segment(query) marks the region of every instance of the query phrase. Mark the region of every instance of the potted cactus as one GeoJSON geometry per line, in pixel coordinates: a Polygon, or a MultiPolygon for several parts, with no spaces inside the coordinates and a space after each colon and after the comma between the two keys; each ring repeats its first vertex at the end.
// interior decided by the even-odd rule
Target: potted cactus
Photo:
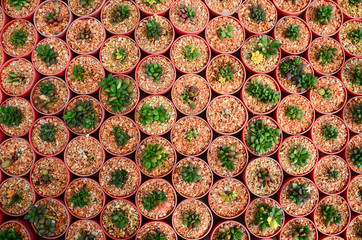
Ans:
{"type": "Polygon", "coordinates": [[[355,213],[361,214],[362,212],[362,190],[360,186],[362,180],[362,176],[361,175],[357,175],[353,177],[346,191],[344,194],[352,211],[357,212],[355,213]]]}
{"type": "Polygon", "coordinates": [[[59,0],[49,0],[41,3],[36,10],[33,18],[34,24],[37,30],[42,36],[47,37],[58,37],[62,38],[65,37],[66,31],[73,20],[73,16],[68,5],[64,2],[59,0]]]}
{"type": "Polygon", "coordinates": [[[40,0],[33,0],[19,1],[5,0],[1,0],[1,3],[2,9],[9,17],[18,19],[19,18],[29,20],[31,20],[33,16],[36,9],[40,2],[40,0]]]}
{"type": "Polygon", "coordinates": [[[319,198],[319,194],[318,189],[314,183],[310,179],[303,177],[294,177],[286,180],[283,185],[280,192],[278,194],[278,201],[285,210],[287,214],[293,217],[303,217],[308,215],[313,212],[317,205],[319,198]]]}
{"type": "Polygon", "coordinates": [[[344,153],[344,159],[346,159],[350,169],[355,172],[361,175],[362,171],[362,150],[361,146],[362,142],[362,135],[358,133],[358,135],[353,136],[348,143],[346,149],[344,153]]]}
{"type": "Polygon", "coordinates": [[[310,219],[306,218],[298,218],[294,219],[291,219],[286,222],[281,231],[279,236],[279,240],[285,240],[289,239],[304,240],[302,239],[309,240],[314,240],[318,239],[318,233],[317,229],[315,225],[310,219]]]}
{"type": "Polygon", "coordinates": [[[332,76],[323,76],[317,79],[318,83],[314,87],[314,88],[309,91],[308,95],[312,105],[314,109],[318,112],[322,114],[333,114],[339,112],[344,106],[347,100],[347,92],[345,87],[341,80],[336,77],[332,76]]]}
{"type": "Polygon", "coordinates": [[[317,147],[310,138],[300,135],[295,135],[297,136],[292,136],[285,139],[282,144],[278,151],[278,160],[281,166],[285,172],[293,176],[303,176],[311,172],[314,168],[319,156],[317,147]]]}
{"type": "Polygon", "coordinates": [[[75,16],[80,17],[85,16],[98,17],[103,5],[106,2],[102,0],[69,0],[68,4],[72,12],[75,16]]]}
{"type": "Polygon", "coordinates": [[[211,89],[215,92],[219,94],[233,94],[240,90],[246,78],[246,74],[244,66],[240,60],[234,56],[225,54],[221,54],[213,58],[208,65],[206,71],[205,76],[206,74],[206,79],[210,85],[211,89]]]}
{"type": "Polygon", "coordinates": [[[357,20],[359,19],[353,20],[353,19],[344,23],[338,33],[337,37],[338,41],[342,44],[342,48],[343,48],[347,56],[348,56],[356,57],[362,55],[362,42],[361,38],[362,24],[362,20],[357,20]]]}
{"type": "Polygon", "coordinates": [[[167,223],[163,221],[152,221],[143,225],[139,230],[135,238],[137,240],[144,240],[148,238],[155,239],[161,239],[165,238],[171,240],[177,240],[177,236],[175,232],[171,226],[167,223]]]}
{"type": "Polygon", "coordinates": [[[279,15],[284,16],[300,16],[306,9],[309,5],[311,1],[312,0],[305,0],[289,1],[277,0],[272,1],[277,9],[279,15]]]}
{"type": "Polygon", "coordinates": [[[280,207],[278,202],[270,198],[255,198],[249,205],[244,216],[245,223],[247,228],[252,234],[258,238],[271,237],[277,235],[281,230],[284,224],[285,218],[284,209],[280,207]]]}
{"type": "Polygon", "coordinates": [[[84,239],[94,239],[96,238],[100,240],[106,240],[106,236],[98,222],[94,220],[77,220],[70,225],[66,233],[65,238],[66,240],[77,239],[77,238],[84,239]]]}
{"type": "Polygon", "coordinates": [[[219,136],[211,143],[208,149],[207,156],[208,164],[215,174],[221,177],[234,177],[240,174],[244,169],[247,163],[248,159],[248,152],[245,147],[241,140],[232,136],[219,136]]]}
{"type": "Polygon", "coordinates": [[[207,5],[208,9],[212,16],[220,16],[218,15],[225,16],[230,16],[234,14],[238,10],[240,6],[242,1],[238,0],[234,0],[226,2],[221,2],[209,0],[205,0],[205,4],[207,5]]]}
{"type": "Polygon", "coordinates": [[[150,54],[163,54],[167,52],[171,45],[173,41],[175,36],[174,29],[170,21],[166,18],[162,16],[155,15],[151,16],[145,18],[140,21],[135,30],[135,39],[138,45],[145,53],[150,54]]]}
{"type": "Polygon", "coordinates": [[[180,237],[188,239],[201,239],[207,235],[211,229],[213,224],[213,219],[212,214],[210,210],[205,203],[198,200],[187,199],[181,202],[176,208],[172,216],[172,224],[176,232],[180,237]]]}
{"type": "Polygon", "coordinates": [[[137,6],[143,14],[147,16],[152,15],[158,15],[162,16],[166,14],[171,6],[173,2],[172,0],[159,0],[155,1],[149,0],[137,0],[135,1],[137,5],[137,6]]]}
{"type": "Polygon", "coordinates": [[[186,198],[200,198],[206,195],[209,191],[212,185],[213,181],[213,175],[211,170],[207,163],[199,158],[195,157],[188,157],[183,159],[182,159],[176,164],[175,168],[172,173],[172,182],[175,189],[180,195],[186,198]]]}
{"type": "Polygon", "coordinates": [[[26,221],[21,219],[16,219],[18,220],[11,220],[4,222],[0,225],[0,230],[1,228],[0,235],[5,239],[25,239],[34,240],[38,239],[36,234],[33,230],[30,224],[26,221]]]}
{"type": "Polygon", "coordinates": [[[169,141],[162,137],[156,136],[150,136],[145,139],[138,145],[136,155],[136,162],[140,169],[142,173],[149,177],[163,177],[169,174],[173,170],[176,163],[177,155],[175,150],[169,141]]]}
{"type": "Polygon", "coordinates": [[[66,39],[67,43],[71,50],[77,54],[89,54],[94,55],[98,54],[100,48],[106,38],[106,32],[102,24],[98,19],[89,17],[81,17],[72,22],[69,27],[66,34],[66,39]]]}
{"type": "Polygon", "coordinates": [[[257,1],[244,1],[241,5],[238,11],[238,17],[240,21],[246,30],[250,35],[257,34],[265,34],[272,30],[275,25],[277,21],[278,14],[275,5],[271,1],[267,0],[259,0],[257,1]]]}
{"type": "Polygon", "coordinates": [[[91,136],[87,135],[85,136],[79,136],[72,139],[67,146],[64,152],[64,161],[67,167],[70,172],[77,176],[83,177],[87,177],[92,175],[98,172],[103,164],[105,157],[105,152],[100,143],[97,139],[91,136]]]}
{"type": "Polygon", "coordinates": [[[356,95],[362,95],[362,80],[361,76],[362,68],[362,59],[355,57],[347,60],[346,61],[343,66],[340,72],[339,73],[339,77],[343,82],[349,94],[356,95]]]}
{"type": "Polygon", "coordinates": [[[350,131],[356,133],[362,133],[362,118],[361,114],[362,110],[362,97],[360,96],[356,96],[358,97],[351,98],[346,104],[342,112],[343,118],[350,131]]]}
{"type": "Polygon", "coordinates": [[[5,53],[12,57],[19,57],[28,58],[31,54],[31,52],[35,49],[36,45],[40,39],[39,33],[36,30],[34,26],[31,22],[21,19],[17,19],[19,20],[14,20],[10,22],[3,27],[1,31],[0,38],[1,46],[5,53]]]}
{"type": "Polygon", "coordinates": [[[197,74],[204,70],[209,62],[211,54],[210,48],[208,44],[204,39],[199,36],[195,35],[183,35],[176,39],[171,47],[170,53],[170,57],[176,69],[182,73],[193,73],[197,74]]]}
{"type": "Polygon", "coordinates": [[[20,138],[9,138],[5,140],[0,144],[0,153],[1,169],[3,173],[12,177],[19,176],[23,176],[27,174],[30,170],[34,163],[36,158],[36,154],[30,144],[26,139],[20,138]]]}
{"type": "Polygon", "coordinates": [[[101,11],[100,18],[103,25],[108,32],[114,35],[119,34],[123,34],[128,35],[132,34],[140,19],[140,13],[139,9],[133,1],[129,0],[108,0],[104,5],[101,11]]]}
{"type": "Polygon", "coordinates": [[[54,198],[43,198],[39,200],[33,205],[32,203],[29,211],[27,215],[23,218],[31,223],[34,230],[39,236],[49,239],[56,239],[64,235],[67,230],[69,226],[71,221],[71,217],[66,208],[64,204],[61,200],[54,198]]]}
{"type": "Polygon", "coordinates": [[[211,209],[215,214],[221,218],[226,219],[230,219],[235,218],[243,214],[249,204],[250,200],[250,194],[245,185],[240,181],[236,179],[232,178],[224,178],[215,182],[210,191],[208,195],[208,202],[211,209]]]}
{"type": "Polygon", "coordinates": [[[136,149],[139,143],[141,137],[140,132],[133,120],[125,116],[112,116],[104,121],[104,122],[100,128],[99,135],[99,140],[105,150],[109,153],[113,155],[122,156],[127,155],[133,153],[136,149]]]}
{"type": "Polygon", "coordinates": [[[135,202],[137,207],[143,216],[153,220],[160,220],[166,218],[171,215],[175,208],[177,204],[177,197],[176,192],[172,186],[169,182],[163,179],[151,179],[144,182],[139,188],[135,196],[135,202]]]}
{"type": "Polygon", "coordinates": [[[170,136],[171,142],[175,149],[180,153],[185,156],[197,156],[205,152],[208,148],[212,140],[213,132],[211,128],[207,122],[199,117],[194,116],[182,117],[184,118],[179,119],[173,127],[170,136]]]}
{"type": "Polygon", "coordinates": [[[281,56],[281,52],[280,48],[282,44],[278,41],[273,39],[266,35],[253,35],[246,40],[243,44],[241,50],[241,59],[244,64],[246,69],[254,73],[268,73],[274,70],[278,66],[281,56]]]}
{"type": "Polygon", "coordinates": [[[102,167],[99,174],[99,182],[104,192],[111,197],[116,198],[122,197],[123,198],[127,198],[135,193],[141,183],[141,173],[137,165],[133,161],[128,158],[122,157],[113,157],[105,162],[102,167]]]}
{"type": "Polygon", "coordinates": [[[36,193],[43,197],[47,197],[54,198],[60,196],[66,189],[70,181],[71,175],[63,161],[61,159],[54,157],[45,157],[38,160],[33,166],[30,173],[30,182],[33,188],[36,193]]]}

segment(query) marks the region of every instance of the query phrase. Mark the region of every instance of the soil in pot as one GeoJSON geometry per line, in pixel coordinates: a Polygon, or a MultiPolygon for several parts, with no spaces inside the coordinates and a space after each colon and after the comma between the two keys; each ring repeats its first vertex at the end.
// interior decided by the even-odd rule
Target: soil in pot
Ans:
{"type": "Polygon", "coordinates": [[[6,134],[13,136],[22,136],[28,133],[32,125],[35,118],[35,113],[30,103],[26,99],[17,97],[13,97],[5,101],[0,108],[1,112],[2,119],[0,121],[1,130],[6,134]]]}
{"type": "Polygon", "coordinates": [[[362,228],[362,216],[360,215],[358,216],[357,216],[351,221],[346,230],[346,239],[349,240],[358,240],[362,239],[362,232],[361,234],[362,228]]]}
{"type": "Polygon", "coordinates": [[[313,106],[318,112],[325,114],[331,114],[336,112],[340,110],[344,105],[347,97],[347,93],[343,84],[341,80],[336,77],[332,76],[326,76],[318,78],[318,82],[310,92],[310,99],[313,106]]]}
{"type": "Polygon", "coordinates": [[[91,237],[98,240],[106,240],[106,237],[102,230],[101,226],[95,221],[93,220],[78,220],[70,225],[67,231],[65,238],[67,240],[81,239],[85,239],[91,237]]]}
{"type": "Polygon", "coordinates": [[[70,134],[66,126],[63,121],[58,118],[54,117],[44,117],[35,122],[35,123],[32,127],[31,131],[29,135],[29,139],[35,151],[42,155],[54,155],[58,154],[64,150],[67,144],[70,137],[70,134]]]}
{"type": "Polygon", "coordinates": [[[278,154],[278,159],[284,171],[289,174],[295,176],[302,176],[312,171],[315,165],[318,160],[318,151],[316,147],[313,143],[311,139],[303,136],[292,136],[285,139],[280,148],[278,154]]]}
{"type": "Polygon", "coordinates": [[[3,28],[5,24],[6,20],[5,18],[5,14],[2,8],[0,8],[0,24],[1,28],[3,28]]]}
{"type": "Polygon", "coordinates": [[[78,176],[87,176],[92,175],[99,171],[103,163],[105,158],[105,154],[103,149],[101,145],[98,140],[93,137],[89,136],[78,136],[70,141],[64,153],[64,161],[70,171],[74,174],[78,176]]]}
{"type": "Polygon", "coordinates": [[[343,24],[341,29],[339,32],[339,40],[346,51],[351,54],[358,55],[362,55],[362,43],[360,35],[362,30],[362,21],[349,21],[343,24]]]}
{"type": "Polygon", "coordinates": [[[328,196],[322,199],[319,203],[314,213],[314,222],[318,230],[322,233],[326,235],[335,235],[339,233],[344,230],[347,226],[350,220],[350,211],[346,200],[338,195],[328,196]]]}
{"type": "Polygon", "coordinates": [[[210,238],[211,240],[228,239],[249,240],[250,238],[249,233],[248,233],[246,228],[240,223],[235,221],[226,221],[216,226],[212,233],[210,238]]]}
{"type": "Polygon", "coordinates": [[[335,73],[341,68],[344,61],[344,53],[339,43],[335,39],[325,37],[321,37],[314,40],[311,45],[307,54],[309,60],[311,64],[315,71],[317,71],[321,74],[326,75],[330,75],[335,73]]]}
{"type": "Polygon", "coordinates": [[[87,218],[93,218],[98,215],[101,211],[105,203],[105,195],[100,186],[97,182],[88,178],[79,178],[72,181],[67,188],[64,195],[64,199],[67,207],[70,212],[75,216],[82,219],[87,218]]]}
{"type": "Polygon", "coordinates": [[[361,95],[362,93],[362,84],[361,80],[362,64],[362,59],[358,58],[352,58],[348,60],[347,60],[340,73],[341,80],[342,80],[348,90],[349,90],[354,94],[361,95]]]}
{"type": "Polygon", "coordinates": [[[35,110],[42,114],[47,115],[54,115],[60,112],[64,108],[68,101],[70,97],[70,92],[66,84],[62,79],[53,77],[46,77],[37,82],[32,91],[30,99],[33,106],[35,110]]]}
{"type": "Polygon", "coordinates": [[[46,157],[39,160],[35,163],[30,175],[30,180],[34,189],[39,195],[47,197],[54,197],[58,196],[63,193],[68,185],[70,178],[70,176],[64,162],[57,158],[50,157],[46,157]]]}
{"type": "Polygon", "coordinates": [[[62,236],[68,228],[70,221],[70,217],[68,212],[66,208],[62,202],[56,199],[47,198],[43,198],[38,201],[34,205],[29,212],[24,218],[32,223],[34,231],[39,235],[46,238],[56,238],[62,236]],[[34,218],[33,215],[37,216],[40,215],[37,219],[37,217],[34,218]]]}
{"type": "Polygon", "coordinates": [[[347,200],[351,209],[352,210],[358,213],[361,213],[362,211],[362,189],[361,185],[362,181],[362,177],[360,174],[352,179],[348,187],[347,192],[347,200]]]}
{"type": "Polygon", "coordinates": [[[154,136],[150,136],[142,141],[139,145],[136,154],[136,162],[140,169],[146,176],[153,177],[162,177],[170,173],[173,169],[176,163],[177,156],[175,151],[169,141],[162,137],[154,136]],[[156,157],[156,160],[153,159],[156,157]]]}
{"type": "Polygon", "coordinates": [[[362,134],[359,134],[350,139],[349,143],[347,145],[345,154],[345,158],[351,170],[355,171],[357,173],[362,174],[362,134]]]}
{"type": "Polygon", "coordinates": [[[34,202],[36,197],[35,193],[31,186],[29,182],[23,178],[8,178],[1,184],[0,188],[0,192],[2,197],[0,200],[0,207],[2,211],[6,214],[10,214],[12,216],[18,216],[23,215],[29,211],[30,207],[34,202]]]}
{"type": "Polygon", "coordinates": [[[233,15],[239,8],[242,1],[238,0],[234,0],[226,2],[221,1],[205,0],[205,3],[208,7],[210,11],[218,15],[227,16],[233,15]]]}
{"type": "Polygon", "coordinates": [[[350,172],[347,163],[341,158],[337,156],[333,155],[329,155],[320,159],[316,165],[314,172],[314,181],[317,186],[323,193],[328,194],[337,194],[344,190],[347,186],[349,182],[350,178],[350,172]]]}
{"type": "MultiPolygon", "coordinates": [[[[72,50],[76,53],[81,54],[88,54],[93,53],[99,49],[101,45],[104,41],[106,37],[106,32],[101,22],[94,18],[86,17],[84,18],[76,19],[69,27],[67,31],[67,43],[72,50]]],[[[74,1],[70,1],[70,5],[71,3],[74,1]]]]}
{"type": "Polygon", "coordinates": [[[12,18],[23,18],[31,16],[33,12],[34,12],[40,1],[41,0],[35,0],[23,1],[15,2],[11,0],[3,0],[2,3],[3,4],[2,8],[6,14],[12,18]]]}
{"type": "Polygon", "coordinates": [[[147,93],[154,94],[159,94],[169,90],[172,86],[176,77],[176,71],[171,61],[167,57],[161,56],[152,56],[152,55],[143,59],[138,66],[135,75],[138,85],[141,89],[147,93]]]}
{"type": "Polygon", "coordinates": [[[140,51],[138,47],[135,42],[131,39],[127,37],[119,35],[120,36],[115,36],[108,39],[106,41],[103,45],[100,51],[100,59],[103,65],[109,72],[116,73],[125,73],[129,72],[133,70],[137,64],[140,58],[140,51]]]}
{"type": "Polygon", "coordinates": [[[99,136],[99,140],[103,146],[106,151],[114,155],[120,156],[127,155],[135,151],[139,142],[141,137],[138,129],[134,122],[130,118],[123,116],[112,116],[105,121],[101,126],[99,136]]]}
{"type": "Polygon", "coordinates": [[[37,29],[42,36],[48,37],[57,36],[61,34],[66,30],[69,25],[71,21],[71,14],[70,10],[68,6],[65,2],[57,0],[50,0],[52,1],[47,1],[40,5],[36,12],[34,16],[34,22],[37,29]]]}
{"type": "Polygon", "coordinates": [[[158,221],[151,221],[153,222],[149,222],[142,226],[136,236],[136,240],[146,240],[150,238],[156,239],[164,237],[165,239],[170,240],[176,240],[177,238],[176,234],[173,229],[170,225],[164,222],[158,221]]]}
{"type": "Polygon", "coordinates": [[[33,24],[28,21],[24,20],[14,20],[5,26],[6,28],[1,36],[2,41],[1,44],[5,52],[10,55],[14,57],[20,57],[28,54],[32,51],[36,44],[38,39],[36,30],[33,24]]]}
{"type": "Polygon", "coordinates": [[[160,135],[164,134],[169,131],[174,124],[176,120],[176,111],[171,101],[165,97],[156,95],[152,96],[143,99],[136,108],[135,115],[135,119],[137,124],[141,131],[147,134],[152,135],[160,135]]]}
{"type": "MultiPolygon", "coordinates": [[[[30,233],[29,233],[27,228],[21,223],[16,220],[9,220],[11,221],[4,222],[1,226],[1,230],[0,234],[6,238],[12,239],[10,238],[14,237],[16,240],[16,236],[19,239],[28,240],[32,239],[30,233]]],[[[20,220],[23,221],[25,220],[20,220]]]]}
{"type": "MultiPolygon", "coordinates": [[[[70,89],[74,92],[78,94],[91,94],[97,91],[99,87],[99,83],[105,78],[105,72],[99,60],[92,56],[79,56],[74,58],[70,61],[69,65],[66,70],[65,79],[70,89]]],[[[82,49],[84,46],[82,44],[82,49]]]]}
{"type": "Polygon", "coordinates": [[[305,239],[314,240],[318,239],[318,235],[317,230],[313,222],[307,218],[297,218],[290,221],[289,221],[285,224],[280,234],[279,240],[287,240],[299,238],[305,239]]]}
{"type": "Polygon", "coordinates": [[[269,155],[277,150],[282,140],[282,132],[279,128],[277,124],[270,118],[258,116],[251,119],[246,126],[243,131],[242,136],[244,142],[252,153],[258,155],[269,155]],[[270,136],[270,138],[266,139],[264,137],[267,132],[270,136]]]}
{"type": "MultiPolygon", "coordinates": [[[[286,17],[279,20],[275,27],[274,32],[275,39],[282,43],[282,49],[287,52],[291,54],[299,54],[307,50],[310,44],[311,40],[311,32],[306,24],[303,20],[298,17],[294,17],[286,17]]],[[[300,0],[296,5],[290,3],[293,1],[282,1],[293,6],[297,6],[303,2],[308,4],[309,0],[300,0]]]]}
{"type": "Polygon", "coordinates": [[[318,148],[318,149],[328,153],[335,153],[341,151],[345,146],[348,140],[348,130],[345,124],[341,119],[334,115],[323,115],[317,119],[314,124],[311,133],[312,139],[318,148]]]}
{"type": "Polygon", "coordinates": [[[210,88],[206,80],[201,76],[194,74],[188,74],[184,75],[177,79],[173,86],[171,94],[172,100],[178,110],[182,113],[186,115],[197,115],[204,111],[209,103],[211,97],[211,93],[210,88]]]}
{"type": "Polygon", "coordinates": [[[234,218],[238,216],[244,212],[250,201],[250,197],[249,192],[244,184],[240,181],[236,179],[232,178],[223,178],[215,183],[210,190],[208,199],[210,207],[217,215],[223,218],[234,218]]]}
{"type": "Polygon", "coordinates": [[[146,217],[150,219],[163,219],[170,215],[173,211],[177,204],[177,196],[171,184],[164,180],[158,179],[152,179],[143,183],[139,188],[136,194],[135,201],[136,205],[142,214],[146,217]]]}
{"type": "Polygon", "coordinates": [[[241,46],[245,38],[245,33],[243,28],[240,22],[236,19],[232,17],[223,16],[219,16],[211,20],[208,25],[205,31],[205,38],[210,45],[210,47],[218,52],[227,53],[232,53],[237,51],[241,46]]]}
{"type": "Polygon", "coordinates": [[[347,126],[353,131],[357,133],[362,133],[362,114],[361,116],[362,108],[362,97],[355,97],[350,100],[347,103],[344,109],[343,114],[343,118],[347,126]]]}
{"type": "Polygon", "coordinates": [[[9,65],[3,67],[1,73],[1,87],[4,91],[4,93],[13,96],[21,95],[29,91],[29,90],[33,85],[36,80],[36,74],[30,61],[23,59],[15,59],[10,62],[4,63],[9,65]]]}
{"type": "Polygon", "coordinates": [[[312,2],[308,8],[305,14],[305,18],[311,29],[314,33],[320,36],[330,36],[335,34],[340,28],[343,22],[343,15],[339,8],[337,3],[333,1],[325,0],[318,0],[312,2]]]}
{"type": "Polygon", "coordinates": [[[9,138],[3,142],[0,146],[0,150],[1,170],[6,174],[12,176],[22,176],[28,173],[33,164],[35,160],[35,153],[27,140],[20,138],[9,138]]]}
{"type": "Polygon", "coordinates": [[[314,120],[315,114],[314,110],[309,100],[303,96],[294,94],[296,95],[289,95],[282,99],[276,113],[277,122],[278,122],[282,130],[288,134],[293,135],[298,134],[302,134],[310,129],[312,125],[314,120]]]}
{"type": "Polygon", "coordinates": [[[220,133],[225,134],[233,134],[241,130],[245,125],[248,118],[248,114],[247,110],[241,100],[233,96],[219,96],[211,101],[207,109],[206,116],[208,122],[213,129],[220,133]]]}
{"type": "Polygon", "coordinates": [[[265,73],[270,72],[275,69],[280,59],[280,48],[281,44],[278,40],[274,40],[270,37],[266,35],[253,35],[245,41],[242,47],[241,52],[241,57],[245,66],[251,69],[256,72],[261,72],[265,73]]]}
{"type": "Polygon", "coordinates": [[[361,2],[357,1],[341,0],[339,0],[337,1],[339,5],[342,9],[344,13],[350,17],[354,18],[358,18],[362,17],[362,15],[361,10],[360,12],[362,6],[361,2]]]}
{"type": "Polygon", "coordinates": [[[282,184],[283,180],[283,172],[279,164],[274,159],[266,157],[258,158],[250,162],[246,168],[245,173],[245,180],[246,184],[251,192],[256,195],[263,197],[270,196],[276,193],[279,189],[282,184]]]}
{"type": "Polygon", "coordinates": [[[287,56],[281,60],[279,64],[275,74],[278,81],[282,88],[289,93],[294,93],[301,94],[314,87],[315,84],[317,84],[317,77],[313,75],[313,70],[309,62],[304,58],[297,56],[287,56]]]}
{"type": "Polygon", "coordinates": [[[232,94],[238,91],[242,86],[244,82],[246,74],[245,70],[243,65],[239,59],[231,55],[219,55],[211,60],[206,70],[206,78],[209,83],[211,88],[217,93],[224,94],[232,94]]]}
{"type": "Polygon", "coordinates": [[[213,181],[213,176],[211,170],[207,164],[207,163],[200,159],[195,157],[188,157],[179,161],[176,166],[174,170],[172,175],[172,179],[173,185],[177,192],[181,195],[188,198],[199,198],[205,195],[210,189],[212,185],[213,181]]]}
{"type": "Polygon", "coordinates": [[[268,75],[253,75],[245,83],[241,92],[241,96],[243,100],[246,105],[253,113],[258,114],[265,114],[272,111],[276,108],[279,103],[281,96],[280,90],[278,85],[274,79],[268,75]]]}
{"type": "Polygon", "coordinates": [[[202,1],[198,0],[179,0],[174,3],[171,8],[169,13],[170,19],[173,24],[175,28],[182,32],[192,33],[195,32],[199,33],[205,28],[209,20],[209,14],[208,10],[206,6],[202,1]]]}
{"type": "Polygon", "coordinates": [[[101,221],[101,225],[106,234],[111,237],[115,239],[128,239],[135,235],[141,225],[141,215],[133,204],[127,200],[121,199],[117,199],[107,204],[103,210],[100,221],[101,221]]]}
{"type": "Polygon", "coordinates": [[[214,172],[218,175],[222,177],[234,177],[241,173],[244,169],[248,160],[248,154],[246,149],[241,140],[231,136],[220,136],[213,141],[209,147],[207,157],[209,165],[214,172]]]}
{"type": "Polygon", "coordinates": [[[188,199],[183,201],[178,205],[173,214],[172,219],[173,226],[175,230],[182,238],[191,239],[199,239],[206,235],[210,230],[212,226],[213,218],[211,213],[209,209],[202,201],[188,199]]]}
{"type": "Polygon", "coordinates": [[[105,28],[110,32],[114,34],[126,34],[132,31],[136,26],[140,17],[139,11],[136,5],[133,1],[129,0],[109,0],[105,5],[101,13],[101,20],[105,28]]]}
{"type": "Polygon", "coordinates": [[[279,201],[281,205],[286,213],[292,216],[298,217],[305,216],[311,213],[315,208],[317,204],[319,199],[319,195],[318,190],[314,183],[311,180],[301,177],[291,179],[280,191],[279,201]]]}
{"type": "Polygon", "coordinates": [[[73,0],[69,0],[68,4],[69,4],[70,7],[72,12],[77,16],[82,16],[93,15],[101,8],[104,3],[104,0],[99,0],[91,1],[89,0],[85,1],[73,0]]]}
{"type": "Polygon", "coordinates": [[[115,157],[110,159],[103,165],[99,175],[99,182],[105,192],[109,195],[116,198],[121,197],[127,197],[135,193],[139,186],[141,182],[141,174],[135,163],[131,160],[127,158],[121,157],[115,157]]]}
{"type": "Polygon", "coordinates": [[[177,69],[183,73],[197,73],[201,71],[205,68],[209,61],[210,57],[210,50],[206,42],[201,38],[194,35],[186,35],[180,37],[176,39],[171,48],[170,53],[171,60],[174,64],[177,69]]]}
{"type": "Polygon", "coordinates": [[[138,102],[140,95],[139,90],[135,81],[132,77],[124,75],[115,75],[109,74],[107,78],[98,84],[102,87],[99,94],[99,99],[102,105],[106,110],[112,114],[119,115],[127,114],[133,110],[138,102]]]}
{"type": "Polygon", "coordinates": [[[309,4],[310,2],[310,0],[304,0],[292,1],[274,0],[273,2],[275,5],[277,7],[288,15],[298,13],[303,12],[309,4]]]}
{"type": "Polygon", "coordinates": [[[53,38],[46,38],[39,42],[35,50],[32,54],[32,61],[34,66],[39,73],[46,75],[55,75],[59,73],[65,69],[68,64],[71,57],[69,49],[66,43],[62,39],[51,37],[53,38]]]}
{"type": "Polygon", "coordinates": [[[138,7],[142,12],[147,13],[147,15],[153,15],[157,14],[161,15],[166,12],[167,12],[173,2],[172,0],[154,0],[156,1],[148,0],[137,0],[135,1],[138,7]]]}
{"type": "Polygon", "coordinates": [[[190,156],[191,155],[199,155],[204,152],[205,152],[209,145],[212,140],[212,134],[213,136],[212,130],[206,121],[197,117],[193,117],[185,117],[178,120],[172,129],[170,138],[173,145],[178,152],[184,155],[190,156]]]}
{"type": "Polygon", "coordinates": [[[245,222],[248,229],[252,234],[258,237],[268,237],[276,234],[280,232],[281,228],[284,224],[284,214],[283,210],[278,203],[274,200],[270,198],[257,198],[250,204],[245,215],[245,222]],[[270,218],[270,222],[266,220],[270,218]]]}
{"type": "Polygon", "coordinates": [[[277,20],[277,11],[275,7],[271,1],[267,0],[257,0],[255,1],[249,1],[243,2],[238,11],[238,16],[241,22],[246,29],[248,31],[252,33],[266,33],[270,31],[274,27],[277,20]]]}
{"type": "Polygon", "coordinates": [[[95,131],[101,123],[103,119],[104,113],[102,108],[99,102],[93,97],[85,95],[81,95],[71,99],[64,111],[63,119],[71,131],[77,134],[88,134],[95,131]]]}
{"type": "Polygon", "coordinates": [[[172,26],[170,22],[164,17],[155,15],[141,20],[137,27],[135,31],[135,38],[137,43],[139,47],[147,53],[154,54],[165,52],[170,46],[173,41],[174,37],[174,31],[172,26]]]}

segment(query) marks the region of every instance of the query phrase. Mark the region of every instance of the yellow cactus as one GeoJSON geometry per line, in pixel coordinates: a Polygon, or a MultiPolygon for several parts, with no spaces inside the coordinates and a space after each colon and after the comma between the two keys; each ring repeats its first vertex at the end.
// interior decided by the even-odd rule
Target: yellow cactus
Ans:
{"type": "Polygon", "coordinates": [[[257,51],[256,51],[252,53],[251,56],[251,60],[256,64],[257,64],[264,60],[264,56],[261,52],[257,51]]]}

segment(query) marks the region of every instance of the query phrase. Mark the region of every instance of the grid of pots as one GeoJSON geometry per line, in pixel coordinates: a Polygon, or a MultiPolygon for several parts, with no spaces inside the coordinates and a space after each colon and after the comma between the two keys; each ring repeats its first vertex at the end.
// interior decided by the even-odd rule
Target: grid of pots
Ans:
{"type": "Polygon", "coordinates": [[[176,240],[181,239],[241,240],[261,239],[298,240],[349,240],[362,239],[362,0],[249,0],[204,0],[67,0],[1,0],[0,17],[0,165],[0,239],[98,239],[176,240]]]}

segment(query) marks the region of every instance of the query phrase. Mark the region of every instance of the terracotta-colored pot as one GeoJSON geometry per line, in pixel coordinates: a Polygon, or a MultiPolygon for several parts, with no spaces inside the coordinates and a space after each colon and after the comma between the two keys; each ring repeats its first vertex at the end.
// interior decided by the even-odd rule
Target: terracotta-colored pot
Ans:
{"type": "Polygon", "coordinates": [[[217,228],[221,225],[225,223],[234,223],[239,225],[243,228],[244,228],[245,231],[247,235],[246,238],[246,240],[250,240],[251,238],[249,232],[244,225],[242,225],[239,221],[231,220],[223,220],[225,221],[218,222],[213,228],[210,235],[210,240],[214,239],[215,236],[214,235],[217,228]]]}
{"type": "Polygon", "coordinates": [[[38,5],[40,4],[41,0],[38,0],[37,5],[32,12],[25,16],[16,18],[16,17],[13,16],[9,13],[5,11],[5,7],[4,0],[1,0],[1,5],[3,10],[9,18],[18,19],[22,19],[26,20],[31,21],[35,11],[38,5]]]}
{"type": "Polygon", "coordinates": [[[307,5],[301,10],[297,12],[288,12],[284,10],[283,10],[273,1],[274,4],[277,10],[279,16],[283,17],[286,16],[296,16],[296,17],[301,15],[309,6],[311,2],[310,0],[307,5]]]}
{"type": "Polygon", "coordinates": [[[353,57],[348,59],[344,62],[344,63],[341,69],[338,73],[337,75],[338,77],[342,82],[344,84],[348,94],[351,95],[360,95],[358,96],[362,95],[362,93],[357,93],[351,90],[345,83],[343,77],[343,73],[345,70],[346,65],[351,61],[360,59],[360,57],[353,57]]]}
{"type": "Polygon", "coordinates": [[[16,219],[14,220],[10,220],[6,222],[4,221],[0,221],[3,223],[0,225],[0,229],[2,229],[3,228],[5,224],[10,223],[16,223],[22,226],[23,230],[24,229],[29,240],[34,240],[38,239],[39,236],[35,233],[31,225],[28,221],[21,219],[16,219]]]}
{"type": "Polygon", "coordinates": [[[295,219],[304,219],[310,221],[314,227],[315,231],[314,232],[314,236],[312,236],[316,239],[320,239],[318,237],[318,231],[316,227],[315,223],[308,218],[304,217],[300,217],[302,218],[288,218],[285,223],[279,235],[278,236],[278,240],[285,240],[283,239],[282,238],[282,234],[283,230],[287,225],[289,222],[295,219]]]}

